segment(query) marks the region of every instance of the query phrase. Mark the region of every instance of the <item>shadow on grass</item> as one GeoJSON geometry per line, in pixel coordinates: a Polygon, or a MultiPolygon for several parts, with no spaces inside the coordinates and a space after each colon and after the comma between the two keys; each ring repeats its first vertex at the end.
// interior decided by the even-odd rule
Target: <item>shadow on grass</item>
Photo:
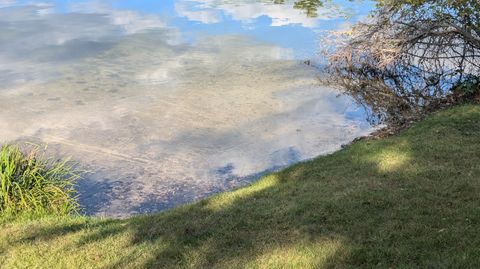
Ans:
{"type": "MultiPolygon", "coordinates": [[[[76,222],[33,229],[22,234],[22,240],[12,242],[11,247],[29,240],[35,243],[54,242],[57,238],[70,234],[79,233],[67,249],[97,248],[99,252],[106,252],[110,243],[117,242],[120,249],[107,260],[96,264],[103,268],[213,268],[259,267],[264,268],[325,268],[364,267],[444,268],[448,267],[471,268],[480,263],[478,228],[480,224],[479,200],[480,180],[480,108],[473,106],[465,106],[433,117],[397,137],[376,141],[362,141],[334,154],[296,165],[278,173],[271,174],[250,186],[160,214],[138,217],[125,220],[104,220],[86,219],[76,222]]],[[[82,259],[81,255],[74,259],[82,259]]]]}

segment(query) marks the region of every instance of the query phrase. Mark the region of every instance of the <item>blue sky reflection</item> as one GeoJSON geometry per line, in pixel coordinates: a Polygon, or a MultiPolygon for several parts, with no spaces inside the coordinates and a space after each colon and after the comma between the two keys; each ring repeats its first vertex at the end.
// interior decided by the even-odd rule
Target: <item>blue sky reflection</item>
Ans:
{"type": "Polygon", "coordinates": [[[263,172],[333,151],[356,137],[367,134],[371,129],[360,110],[346,97],[337,97],[338,91],[317,85],[317,69],[302,63],[304,59],[322,60],[317,54],[319,38],[323,31],[344,28],[367,14],[372,5],[365,2],[336,2],[318,10],[318,18],[307,17],[303,11],[293,8],[292,0],[282,5],[267,1],[176,0],[156,1],[26,1],[0,0],[0,102],[4,104],[0,118],[0,140],[22,140],[47,142],[57,154],[70,155],[93,172],[79,183],[80,200],[88,214],[120,217],[134,214],[157,211],[248,183],[263,172]]]}

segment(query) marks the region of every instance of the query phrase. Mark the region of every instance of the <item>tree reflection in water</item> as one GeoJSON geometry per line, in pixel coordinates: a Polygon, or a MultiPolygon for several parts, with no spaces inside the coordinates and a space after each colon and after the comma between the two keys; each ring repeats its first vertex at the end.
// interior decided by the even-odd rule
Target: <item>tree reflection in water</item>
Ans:
{"type": "MultiPolygon", "coordinates": [[[[307,16],[313,18],[317,17],[318,15],[317,11],[319,8],[324,6],[324,1],[318,0],[298,0],[300,1],[295,1],[294,6],[294,8],[304,10],[307,16]]],[[[286,0],[273,0],[274,4],[285,4],[286,0]]]]}

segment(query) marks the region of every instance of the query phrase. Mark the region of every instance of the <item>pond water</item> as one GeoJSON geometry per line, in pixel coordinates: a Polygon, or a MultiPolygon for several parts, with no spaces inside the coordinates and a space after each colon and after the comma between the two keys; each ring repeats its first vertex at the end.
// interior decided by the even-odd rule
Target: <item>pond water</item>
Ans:
{"type": "Polygon", "coordinates": [[[322,59],[317,53],[321,37],[326,31],[344,28],[365,16],[373,5],[367,2],[331,2],[320,5],[319,1],[190,0],[132,1],[29,1],[0,0],[0,141],[28,141],[48,143],[51,151],[62,156],[69,156],[89,172],[78,183],[79,198],[86,214],[119,217],[159,211],[249,183],[265,172],[336,150],[342,145],[371,131],[364,114],[348,97],[338,97],[335,90],[319,86],[315,65],[321,65],[322,59]]]}

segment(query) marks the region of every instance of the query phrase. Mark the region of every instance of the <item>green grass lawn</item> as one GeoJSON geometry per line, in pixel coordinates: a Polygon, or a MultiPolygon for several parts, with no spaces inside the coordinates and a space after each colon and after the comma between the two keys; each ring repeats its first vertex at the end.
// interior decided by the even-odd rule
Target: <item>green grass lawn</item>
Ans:
{"type": "Polygon", "coordinates": [[[355,143],[333,154],[295,165],[283,171],[269,175],[249,186],[159,214],[119,220],[79,217],[54,217],[31,220],[2,221],[0,237],[0,268],[337,268],[480,268],[480,106],[466,105],[437,113],[397,136],[379,140],[366,140],[355,143]]]}

